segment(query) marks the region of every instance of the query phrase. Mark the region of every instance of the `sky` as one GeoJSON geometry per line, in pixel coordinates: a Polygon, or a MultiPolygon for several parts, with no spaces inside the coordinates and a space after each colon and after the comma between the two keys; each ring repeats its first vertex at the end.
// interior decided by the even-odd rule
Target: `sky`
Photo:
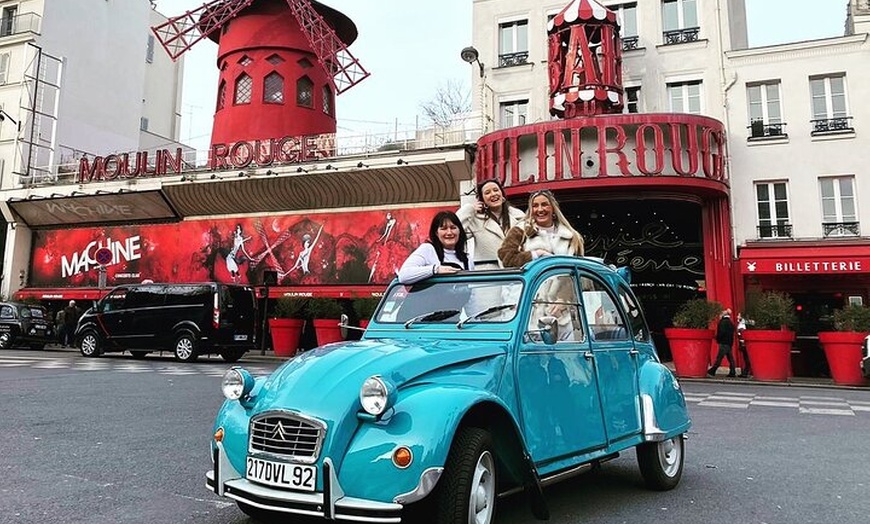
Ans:
{"type": "MultiPolygon", "coordinates": [[[[349,49],[372,75],[341,95],[337,101],[339,133],[346,135],[378,134],[424,127],[426,123],[421,114],[420,105],[433,98],[439,86],[453,80],[469,87],[472,73],[470,66],[459,58],[460,49],[471,44],[472,0],[322,0],[352,18],[359,29],[359,38],[349,49]]],[[[746,0],[750,47],[754,47],[843,35],[847,0],[746,0]]],[[[186,52],[182,112],[181,140],[202,151],[208,148],[217,89],[216,44],[205,38],[186,52]]],[[[157,9],[168,17],[203,6],[204,0],[156,0],[157,9]]]]}

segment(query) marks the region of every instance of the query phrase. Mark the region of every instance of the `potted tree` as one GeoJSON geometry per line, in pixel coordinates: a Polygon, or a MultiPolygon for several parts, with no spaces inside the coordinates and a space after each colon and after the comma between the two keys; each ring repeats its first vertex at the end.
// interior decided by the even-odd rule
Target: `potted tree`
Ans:
{"type": "Polygon", "coordinates": [[[748,296],[746,308],[746,318],[752,321],[744,332],[743,337],[752,367],[754,378],[764,381],[786,381],[791,374],[791,347],[795,337],[794,327],[797,323],[794,301],[787,293],[773,291],[748,296]]]}
{"type": "Polygon", "coordinates": [[[353,301],[353,307],[358,316],[360,327],[367,328],[369,321],[373,315],[379,303],[379,299],[373,298],[358,298],[353,301]]]}
{"type": "Polygon", "coordinates": [[[674,327],[665,329],[664,333],[668,340],[673,358],[675,368],[675,372],[678,377],[701,378],[706,375],[709,363],[708,358],[715,331],[710,328],[711,323],[717,318],[724,308],[719,302],[702,299],[693,299],[684,303],[677,311],[673,320],[674,327]]]}
{"type": "Polygon", "coordinates": [[[862,345],[865,338],[870,332],[870,308],[858,305],[848,305],[840,309],[834,311],[834,327],[835,331],[819,333],[819,340],[824,350],[833,381],[837,384],[859,386],[867,385],[867,381],[861,373],[862,345]]]}
{"type": "Polygon", "coordinates": [[[285,296],[277,299],[272,313],[273,317],[269,319],[269,327],[272,339],[273,350],[276,356],[285,357],[294,357],[299,347],[299,342],[304,325],[303,315],[307,299],[285,296]]]}
{"type": "Polygon", "coordinates": [[[318,347],[329,343],[343,340],[340,326],[340,319],[343,309],[337,300],[328,298],[312,298],[307,305],[307,310],[314,326],[318,347]]]}

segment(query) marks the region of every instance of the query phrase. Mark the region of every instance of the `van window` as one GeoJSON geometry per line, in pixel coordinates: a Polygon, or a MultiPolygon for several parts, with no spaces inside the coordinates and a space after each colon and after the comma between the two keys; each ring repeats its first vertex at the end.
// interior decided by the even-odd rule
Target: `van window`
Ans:
{"type": "Polygon", "coordinates": [[[125,300],[124,307],[128,309],[135,308],[154,307],[163,306],[164,296],[161,292],[161,289],[153,286],[147,286],[145,287],[131,288],[128,292],[125,300]]]}
{"type": "Polygon", "coordinates": [[[120,288],[114,290],[101,301],[101,310],[104,312],[112,311],[122,309],[124,306],[125,299],[128,289],[124,288],[120,288]]]}
{"type": "Polygon", "coordinates": [[[180,305],[203,304],[205,301],[204,297],[211,295],[211,286],[195,285],[173,285],[166,287],[164,291],[166,295],[166,305],[180,305]]]}

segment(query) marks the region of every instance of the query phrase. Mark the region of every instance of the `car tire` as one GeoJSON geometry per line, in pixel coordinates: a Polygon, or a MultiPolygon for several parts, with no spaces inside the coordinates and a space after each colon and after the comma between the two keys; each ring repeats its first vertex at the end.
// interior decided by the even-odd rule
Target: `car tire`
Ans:
{"type": "Polygon", "coordinates": [[[173,353],[176,359],[181,362],[193,362],[198,358],[197,347],[197,342],[195,336],[189,332],[182,332],[176,339],[173,353]]]}
{"type": "Polygon", "coordinates": [[[10,333],[7,332],[0,334],[0,349],[8,349],[12,347],[13,337],[10,333]]]}
{"type": "Polygon", "coordinates": [[[471,522],[482,524],[492,524],[495,520],[497,496],[497,482],[496,457],[490,433],[484,429],[465,426],[458,431],[450,449],[443,474],[438,484],[436,515],[438,524],[467,524],[471,522]]]}
{"type": "Polygon", "coordinates": [[[232,363],[236,362],[245,354],[245,350],[232,349],[227,350],[220,351],[220,355],[225,362],[232,363]]]}
{"type": "Polygon", "coordinates": [[[94,330],[89,330],[84,332],[79,341],[78,346],[79,344],[80,353],[85,357],[99,357],[102,353],[102,343],[98,334],[94,330]]]}
{"type": "Polygon", "coordinates": [[[685,441],[682,434],[660,442],[643,443],[637,446],[637,460],[643,478],[648,489],[659,491],[666,491],[672,489],[678,485],[683,471],[685,452],[685,441]]]}
{"type": "Polygon", "coordinates": [[[137,360],[141,360],[144,359],[149,352],[145,351],[131,351],[132,358],[137,360]]]}

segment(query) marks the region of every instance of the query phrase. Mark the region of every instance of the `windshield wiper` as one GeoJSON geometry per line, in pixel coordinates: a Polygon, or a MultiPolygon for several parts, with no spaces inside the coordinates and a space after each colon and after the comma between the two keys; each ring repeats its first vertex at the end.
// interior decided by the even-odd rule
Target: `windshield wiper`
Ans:
{"type": "Polygon", "coordinates": [[[493,306],[477,313],[464,319],[460,321],[456,324],[457,329],[461,329],[464,325],[466,323],[484,316],[490,314],[508,309],[515,308],[517,304],[500,304],[502,305],[493,306]]]}
{"type": "Polygon", "coordinates": [[[434,311],[413,317],[404,323],[404,328],[407,329],[411,327],[411,325],[419,321],[438,321],[447,319],[460,313],[460,311],[455,309],[451,309],[449,310],[440,310],[434,311]]]}

